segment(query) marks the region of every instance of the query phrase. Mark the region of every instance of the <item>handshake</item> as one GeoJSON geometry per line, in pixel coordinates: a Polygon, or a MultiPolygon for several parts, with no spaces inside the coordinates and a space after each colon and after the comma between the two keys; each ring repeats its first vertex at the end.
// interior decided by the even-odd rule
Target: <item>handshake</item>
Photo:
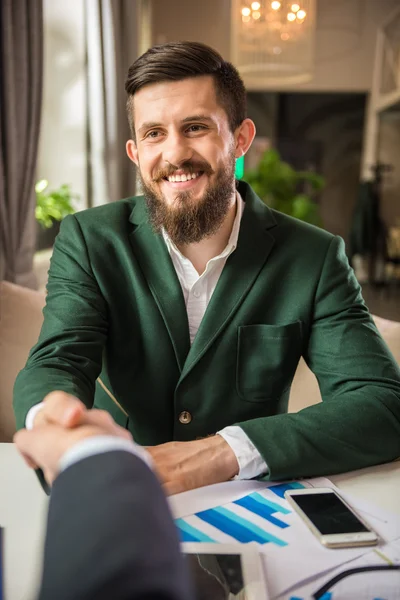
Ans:
{"type": "Polygon", "coordinates": [[[51,486],[59,471],[60,461],[67,451],[84,439],[95,436],[113,436],[132,441],[130,432],[117,425],[107,411],[93,409],[88,410],[81,401],[65,392],[56,391],[46,395],[43,408],[35,415],[33,430],[24,429],[17,432],[14,437],[15,444],[29,467],[35,469],[41,468],[47,481],[51,486]]]}
{"type": "MultiPolygon", "coordinates": [[[[117,425],[107,411],[86,408],[84,404],[76,398],[64,392],[54,391],[44,398],[44,405],[35,416],[32,430],[22,430],[16,433],[13,440],[29,467],[36,469],[41,468],[48,484],[52,485],[60,470],[60,462],[65,453],[84,439],[93,436],[112,436],[130,441],[134,445],[130,432],[117,425]]],[[[163,488],[165,494],[169,495],[224,481],[228,481],[238,473],[239,467],[235,453],[223,437],[217,434],[212,436],[187,442],[173,441],[153,446],[145,446],[146,456],[150,456],[152,466],[163,488]]]]}

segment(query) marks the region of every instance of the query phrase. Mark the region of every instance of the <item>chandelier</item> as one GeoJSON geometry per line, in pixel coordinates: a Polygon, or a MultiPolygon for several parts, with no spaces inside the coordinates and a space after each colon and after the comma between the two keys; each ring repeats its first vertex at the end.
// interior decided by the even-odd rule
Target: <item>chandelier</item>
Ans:
{"type": "Polygon", "coordinates": [[[232,0],[232,61],[238,69],[248,89],[262,89],[305,82],[312,79],[314,66],[315,6],[316,0],[285,1],[281,0],[232,0]]]}

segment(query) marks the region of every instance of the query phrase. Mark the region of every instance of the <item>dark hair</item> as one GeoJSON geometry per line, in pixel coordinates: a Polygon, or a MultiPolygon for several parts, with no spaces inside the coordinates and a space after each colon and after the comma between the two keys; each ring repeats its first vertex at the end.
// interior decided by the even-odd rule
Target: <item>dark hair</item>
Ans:
{"type": "Polygon", "coordinates": [[[229,62],[225,61],[219,53],[207,45],[197,42],[181,41],[179,42],[172,42],[152,47],[142,55],[130,66],[125,84],[125,89],[128,95],[127,104],[128,119],[132,134],[134,137],[133,106],[132,100],[135,93],[143,87],[150,84],[168,81],[178,81],[193,77],[211,75],[214,79],[217,100],[226,112],[231,130],[234,131],[246,117],[246,91],[242,80],[236,68],[229,62]]]}

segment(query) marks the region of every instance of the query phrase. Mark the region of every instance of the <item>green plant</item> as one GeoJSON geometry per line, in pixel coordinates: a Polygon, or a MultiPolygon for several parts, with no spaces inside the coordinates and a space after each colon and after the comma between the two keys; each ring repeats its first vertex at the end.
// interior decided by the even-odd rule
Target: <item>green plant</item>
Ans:
{"type": "Polygon", "coordinates": [[[304,221],[320,226],[322,225],[317,203],[313,200],[314,195],[324,187],[324,179],[320,175],[310,172],[295,170],[287,163],[281,160],[279,153],[275,149],[265,151],[256,169],[245,171],[243,180],[249,183],[257,194],[265,203],[279,211],[304,221]],[[305,184],[308,193],[297,193],[301,184],[305,184]]]}
{"type": "Polygon", "coordinates": [[[44,229],[50,228],[55,221],[61,221],[66,215],[74,213],[75,209],[72,200],[79,199],[79,195],[73,193],[67,183],[52,191],[48,191],[48,181],[43,179],[37,182],[35,186],[36,200],[36,204],[35,215],[36,219],[44,229]]]}

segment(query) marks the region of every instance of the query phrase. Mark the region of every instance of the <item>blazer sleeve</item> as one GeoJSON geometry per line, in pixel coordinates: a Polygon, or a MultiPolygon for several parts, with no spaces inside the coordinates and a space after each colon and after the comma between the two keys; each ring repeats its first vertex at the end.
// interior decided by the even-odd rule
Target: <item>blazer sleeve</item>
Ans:
{"type": "Polygon", "coordinates": [[[46,305],[44,311],[44,321],[38,342],[30,352],[25,368],[19,373],[14,386],[14,407],[17,429],[24,427],[27,413],[32,406],[42,401],[49,391],[61,390],[76,396],[89,407],[93,407],[95,382],[101,370],[102,354],[107,334],[107,311],[106,304],[91,269],[88,251],[80,226],[75,216],[71,215],[64,219],[54,247],[48,279],[46,305]]]}
{"type": "Polygon", "coordinates": [[[337,237],[331,241],[317,287],[308,346],[304,354],[305,360],[318,379],[323,402],[291,414],[283,414],[239,423],[261,453],[270,468],[270,479],[278,479],[325,475],[357,469],[394,460],[400,457],[400,369],[379,333],[362,298],[360,287],[346,258],[343,241],[337,237]]]}
{"type": "Polygon", "coordinates": [[[165,497],[155,476],[143,461],[130,453],[116,450],[86,458],[68,468],[55,480],[50,498],[42,580],[38,600],[175,600],[193,600],[192,592],[187,571],[179,551],[179,539],[165,497]]]}

